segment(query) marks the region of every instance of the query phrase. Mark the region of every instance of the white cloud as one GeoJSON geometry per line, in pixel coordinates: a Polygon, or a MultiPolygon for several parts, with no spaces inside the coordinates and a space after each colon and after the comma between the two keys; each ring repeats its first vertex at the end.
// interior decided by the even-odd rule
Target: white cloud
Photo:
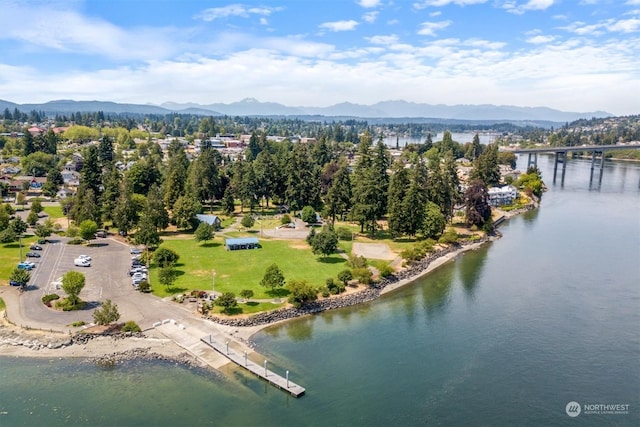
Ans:
{"type": "Polygon", "coordinates": [[[640,0],[627,0],[625,4],[628,5],[635,6],[640,5],[640,0]]]}
{"type": "Polygon", "coordinates": [[[629,33],[636,32],[640,30],[640,19],[633,18],[631,19],[626,19],[612,22],[608,26],[608,30],[612,32],[618,32],[629,33]]]}
{"type": "Polygon", "coordinates": [[[541,44],[548,43],[552,42],[555,38],[554,36],[548,35],[538,35],[530,37],[526,41],[527,43],[536,44],[541,44]]]}
{"type": "Polygon", "coordinates": [[[49,49],[76,54],[86,54],[97,55],[119,60],[129,59],[138,60],[167,57],[180,50],[183,34],[173,27],[155,28],[141,27],[124,29],[101,19],[85,17],[75,11],[57,4],[38,3],[25,5],[9,2],[4,5],[0,18],[0,39],[13,39],[27,44],[36,49],[49,49]],[[25,26],[25,21],[30,24],[25,26]]]}
{"type": "Polygon", "coordinates": [[[366,13],[362,16],[363,21],[367,22],[368,23],[374,23],[376,20],[379,13],[380,12],[374,11],[366,13]]]}
{"type": "Polygon", "coordinates": [[[199,19],[208,22],[213,21],[217,19],[237,16],[246,18],[253,14],[255,15],[268,16],[272,14],[273,12],[281,10],[281,8],[259,7],[251,7],[240,4],[232,4],[222,7],[210,8],[206,9],[194,16],[195,19],[199,19]]]}
{"type": "Polygon", "coordinates": [[[635,18],[616,20],[610,19],[592,24],[587,24],[581,21],[576,21],[566,26],[559,28],[575,34],[584,36],[589,35],[601,35],[607,32],[632,33],[640,31],[640,19],[635,18]]]}
{"type": "Polygon", "coordinates": [[[435,36],[437,31],[441,30],[449,26],[452,22],[449,20],[445,21],[435,22],[425,22],[420,24],[420,28],[417,33],[420,35],[429,36],[435,36]]]}
{"type": "Polygon", "coordinates": [[[398,42],[398,36],[394,35],[376,35],[378,36],[367,37],[366,40],[373,44],[385,45],[389,45],[394,44],[398,42]]]}
{"type": "Polygon", "coordinates": [[[357,2],[361,7],[366,8],[373,8],[377,7],[381,4],[381,0],[360,0],[357,2]]]}
{"type": "Polygon", "coordinates": [[[341,21],[326,22],[319,25],[320,28],[329,30],[334,32],[349,31],[353,31],[357,26],[359,22],[352,20],[343,20],[341,21]]]}
{"type": "Polygon", "coordinates": [[[436,11],[429,13],[429,16],[432,17],[436,17],[441,15],[443,13],[440,11],[436,11]]]}
{"type": "Polygon", "coordinates": [[[412,7],[419,10],[431,7],[441,7],[446,6],[450,4],[454,4],[460,6],[465,6],[470,5],[481,4],[486,2],[489,0],[424,0],[420,2],[413,3],[412,7]]]}
{"type": "MultiPolygon", "coordinates": [[[[451,104],[478,104],[543,105],[566,110],[606,110],[616,114],[638,113],[636,96],[629,96],[630,88],[638,87],[640,58],[637,54],[640,38],[607,41],[596,44],[578,40],[538,45],[515,52],[503,51],[501,43],[479,39],[439,39],[420,46],[402,45],[391,35],[371,37],[370,42],[381,42],[370,49],[339,51],[330,45],[309,43],[301,38],[274,38],[263,41],[261,48],[248,48],[217,57],[192,57],[181,59],[151,61],[137,66],[107,68],[91,72],[61,72],[50,74],[50,70],[0,65],[0,91],[4,98],[17,102],[37,102],[70,97],[81,100],[103,99],[121,102],[158,103],[167,101],[208,103],[215,102],[231,102],[247,97],[293,105],[329,105],[345,101],[369,104],[388,99],[405,99],[409,101],[451,104]],[[300,56],[310,49],[313,54],[300,56]]],[[[258,40],[246,39],[247,44],[258,40]]]]}
{"type": "Polygon", "coordinates": [[[522,4],[518,4],[514,1],[507,1],[501,6],[506,10],[511,13],[518,14],[523,14],[528,11],[540,11],[545,10],[552,6],[555,2],[555,0],[528,0],[527,2],[522,4]]]}

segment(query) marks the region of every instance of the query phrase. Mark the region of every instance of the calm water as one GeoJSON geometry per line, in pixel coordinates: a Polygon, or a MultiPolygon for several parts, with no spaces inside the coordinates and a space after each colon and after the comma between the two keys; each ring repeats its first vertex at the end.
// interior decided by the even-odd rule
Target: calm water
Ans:
{"type": "MultiPolygon", "coordinates": [[[[425,142],[426,136],[423,138],[407,137],[401,136],[397,137],[393,136],[384,138],[384,144],[390,147],[395,147],[397,142],[399,147],[403,147],[408,144],[420,144],[425,142]]],[[[452,139],[457,142],[464,144],[473,140],[475,133],[452,133],[452,139]]],[[[497,134],[485,133],[487,134],[479,134],[479,139],[481,144],[489,144],[495,141],[497,134]]],[[[432,135],[432,141],[435,142],[442,141],[444,133],[440,132],[435,135],[432,135]]]]}
{"type": "Polygon", "coordinates": [[[442,425],[640,425],[640,166],[629,164],[607,165],[602,181],[589,182],[589,162],[570,161],[564,183],[552,184],[550,159],[543,157],[539,163],[549,187],[540,210],[515,218],[501,227],[505,237],[489,246],[464,255],[416,283],[364,306],[331,312],[270,328],[255,338],[258,346],[276,371],[290,370],[292,379],[307,388],[307,395],[296,400],[235,368],[215,375],[166,363],[132,363],[111,370],[76,361],[0,358],[0,426],[121,425],[389,426],[442,425]],[[629,415],[580,414],[575,420],[565,413],[565,405],[572,400],[584,404],[629,404],[629,415]]]}

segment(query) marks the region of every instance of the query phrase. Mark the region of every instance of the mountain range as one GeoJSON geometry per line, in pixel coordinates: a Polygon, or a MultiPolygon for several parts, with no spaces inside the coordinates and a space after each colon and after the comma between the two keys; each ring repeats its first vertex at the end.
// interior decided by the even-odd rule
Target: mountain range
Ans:
{"type": "Polygon", "coordinates": [[[294,117],[317,116],[328,118],[391,119],[430,119],[472,121],[532,121],[569,122],[582,118],[607,117],[613,115],[605,111],[585,112],[567,112],[544,107],[527,107],[485,104],[479,105],[452,105],[417,103],[400,100],[379,102],[371,105],[365,105],[346,102],[326,107],[293,107],[271,102],[261,102],[252,98],[247,98],[240,101],[227,104],[221,103],[204,104],[167,102],[160,105],[144,104],[132,104],[98,101],[57,100],[39,104],[18,104],[0,99],[0,110],[7,108],[11,111],[16,108],[24,112],[43,111],[47,114],[63,114],[100,111],[107,113],[164,114],[177,113],[218,116],[222,115],[237,116],[278,116],[294,117]]]}

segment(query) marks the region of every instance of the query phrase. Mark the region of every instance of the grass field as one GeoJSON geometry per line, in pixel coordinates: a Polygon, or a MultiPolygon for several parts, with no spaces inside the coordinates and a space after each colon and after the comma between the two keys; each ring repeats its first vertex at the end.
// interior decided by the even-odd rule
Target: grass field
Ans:
{"type": "MultiPolygon", "coordinates": [[[[0,244],[0,258],[2,261],[0,264],[0,283],[8,286],[10,275],[20,261],[20,247],[18,242],[12,242],[14,243],[0,244]]],[[[29,250],[29,246],[38,239],[34,236],[27,236],[22,238],[22,250],[23,260],[25,255],[29,250]]]]}
{"type": "Polygon", "coordinates": [[[180,256],[177,266],[178,277],[173,287],[168,290],[158,283],[158,269],[152,268],[150,272],[150,278],[155,295],[164,296],[194,290],[211,290],[213,286],[213,273],[215,269],[215,292],[232,292],[237,295],[244,289],[254,290],[254,298],[260,299],[277,297],[285,295],[267,293],[266,289],[259,284],[268,266],[275,262],[284,274],[285,280],[306,280],[314,286],[323,286],[327,278],[336,277],[339,272],[347,267],[346,260],[338,254],[325,258],[316,257],[304,241],[260,240],[261,249],[227,251],[221,242],[221,237],[205,244],[199,244],[192,240],[167,240],[161,245],[176,251],[180,256]]]}
{"type": "Polygon", "coordinates": [[[58,205],[59,206],[46,206],[44,207],[44,211],[48,214],[51,219],[54,219],[63,218],[64,216],[62,211],[62,207],[58,205]]]}

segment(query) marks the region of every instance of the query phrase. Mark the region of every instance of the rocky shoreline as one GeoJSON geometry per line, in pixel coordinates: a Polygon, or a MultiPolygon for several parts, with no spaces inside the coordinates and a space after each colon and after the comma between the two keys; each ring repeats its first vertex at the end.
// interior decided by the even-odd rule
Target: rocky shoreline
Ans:
{"type": "Polygon", "coordinates": [[[234,327],[254,327],[287,320],[306,315],[314,314],[329,310],[352,306],[372,301],[380,297],[382,290],[388,286],[395,284],[401,281],[411,281],[416,279],[426,271],[433,262],[452,253],[465,250],[471,246],[484,244],[502,236],[497,230],[493,236],[486,236],[474,241],[455,244],[433,252],[402,270],[384,278],[359,292],[319,300],[307,303],[299,308],[286,308],[257,314],[244,318],[231,319],[214,316],[206,317],[217,324],[234,327]]]}

